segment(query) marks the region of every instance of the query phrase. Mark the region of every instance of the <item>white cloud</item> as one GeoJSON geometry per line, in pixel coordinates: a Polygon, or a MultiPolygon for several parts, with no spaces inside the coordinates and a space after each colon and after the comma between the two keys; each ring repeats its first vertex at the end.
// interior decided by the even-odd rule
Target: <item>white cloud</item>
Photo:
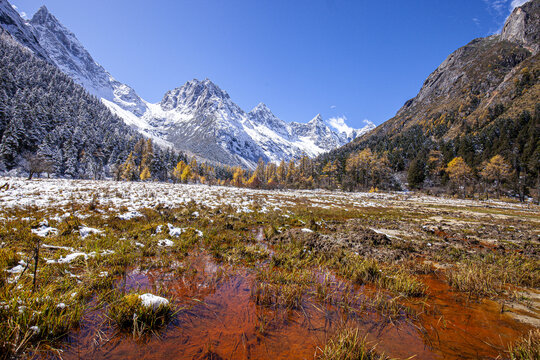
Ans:
{"type": "Polygon", "coordinates": [[[20,11],[16,5],[13,4],[11,5],[13,9],[17,11],[22,18],[27,20],[28,19],[27,14],[26,12],[22,11],[20,11]]]}
{"type": "Polygon", "coordinates": [[[354,129],[350,127],[345,123],[347,119],[346,118],[345,116],[341,116],[339,117],[333,117],[328,120],[329,125],[333,127],[341,133],[345,133],[348,134],[354,130],[354,129]]]}
{"type": "Polygon", "coordinates": [[[493,10],[502,15],[505,12],[502,10],[505,10],[507,3],[508,0],[484,0],[484,2],[488,7],[491,10],[493,10]]]}
{"type": "Polygon", "coordinates": [[[472,21],[478,26],[480,25],[480,21],[479,19],[475,17],[476,18],[472,18],[472,21]]]}
{"type": "Polygon", "coordinates": [[[364,124],[369,125],[374,125],[374,123],[368,119],[364,119],[363,122],[364,124]]]}
{"type": "Polygon", "coordinates": [[[336,105],[332,105],[331,104],[330,109],[336,109],[336,105]]]}
{"type": "MultiPolygon", "coordinates": [[[[337,117],[333,117],[329,119],[328,120],[328,124],[335,129],[340,133],[344,133],[347,135],[346,136],[350,137],[355,130],[358,130],[353,128],[346,124],[347,118],[344,116],[339,116],[337,117]]],[[[374,124],[369,120],[364,118],[363,122],[365,125],[374,126],[374,124]]]]}
{"type": "Polygon", "coordinates": [[[515,9],[515,8],[520,6],[526,3],[531,0],[512,0],[511,5],[511,10],[515,9]]]}

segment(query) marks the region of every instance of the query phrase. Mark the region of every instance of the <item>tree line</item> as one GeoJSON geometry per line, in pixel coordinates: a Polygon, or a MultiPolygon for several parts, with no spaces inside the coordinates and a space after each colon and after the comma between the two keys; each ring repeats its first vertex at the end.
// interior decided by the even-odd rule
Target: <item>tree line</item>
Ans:
{"type": "Polygon", "coordinates": [[[421,163],[416,159],[411,162],[407,170],[404,183],[399,180],[399,176],[393,170],[386,154],[380,155],[367,148],[349,155],[343,166],[338,160],[328,161],[323,164],[305,155],[297,159],[275,163],[267,163],[260,159],[255,170],[210,164],[198,161],[195,157],[190,159],[183,154],[178,155],[176,164],[171,166],[162,173],[156,165],[152,141],[142,139],[137,142],[124,163],[114,169],[115,180],[134,181],[166,181],[185,184],[190,183],[242,187],[257,189],[313,189],[320,188],[332,190],[357,191],[402,190],[406,187],[413,189],[436,189],[466,197],[476,194],[486,198],[491,196],[516,195],[523,201],[526,194],[525,182],[521,181],[521,191],[515,194],[513,192],[516,175],[511,163],[501,155],[496,155],[485,161],[478,167],[471,167],[460,155],[445,163],[441,151],[431,150],[425,163],[421,163]]]}

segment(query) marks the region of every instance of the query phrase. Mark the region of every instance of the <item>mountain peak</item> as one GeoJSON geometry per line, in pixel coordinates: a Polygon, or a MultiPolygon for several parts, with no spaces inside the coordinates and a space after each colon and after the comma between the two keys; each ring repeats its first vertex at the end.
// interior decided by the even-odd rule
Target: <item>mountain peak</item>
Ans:
{"type": "Polygon", "coordinates": [[[43,24],[51,19],[56,22],[58,22],[58,20],[49,12],[48,8],[44,5],[43,4],[33,16],[31,20],[32,24],[43,24]]]}
{"type": "Polygon", "coordinates": [[[519,44],[531,51],[535,56],[540,50],[540,1],[529,1],[519,7],[516,7],[506,21],[501,34],[502,39],[519,44]]]}
{"type": "Polygon", "coordinates": [[[263,115],[264,116],[274,116],[274,115],[267,105],[261,102],[259,104],[252,109],[249,113],[252,114],[258,114],[259,116],[263,115]]]}
{"type": "Polygon", "coordinates": [[[222,89],[206,77],[204,80],[192,79],[180,87],[174,89],[167,92],[161,102],[161,105],[164,110],[171,110],[180,107],[197,107],[205,103],[214,102],[231,103],[230,97],[227,92],[222,89]]]}
{"type": "Polygon", "coordinates": [[[286,123],[273,114],[271,110],[267,106],[267,105],[261,102],[254,108],[248,113],[248,118],[255,124],[262,124],[266,126],[270,129],[283,136],[287,139],[289,135],[286,123]]]}
{"type": "Polygon", "coordinates": [[[261,102],[251,111],[264,110],[269,110],[268,106],[265,104],[261,102]]]}
{"type": "Polygon", "coordinates": [[[309,124],[315,124],[324,123],[324,121],[321,114],[320,113],[316,115],[313,119],[309,121],[309,124]]]}
{"type": "Polygon", "coordinates": [[[39,13],[50,14],[49,10],[48,9],[45,5],[42,5],[38,10],[36,13],[37,14],[39,13]]]}
{"type": "Polygon", "coordinates": [[[226,95],[225,97],[228,97],[228,94],[224,91],[217,85],[210,80],[211,79],[206,78],[203,80],[199,80],[195,78],[189,81],[188,81],[182,86],[179,88],[193,89],[197,89],[201,90],[206,89],[210,91],[215,94],[220,94],[221,96],[226,95]]]}

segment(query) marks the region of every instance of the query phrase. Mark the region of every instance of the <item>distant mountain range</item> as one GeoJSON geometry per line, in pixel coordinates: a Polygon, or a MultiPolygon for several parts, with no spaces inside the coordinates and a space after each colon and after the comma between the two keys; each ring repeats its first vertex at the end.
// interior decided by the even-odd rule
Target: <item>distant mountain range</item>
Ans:
{"type": "Polygon", "coordinates": [[[71,31],[60,23],[45,7],[41,7],[30,21],[25,21],[7,0],[0,0],[0,25],[22,44],[39,57],[53,64],[92,94],[101,99],[107,107],[127,124],[163,147],[170,147],[218,163],[253,168],[259,159],[275,162],[299,157],[303,154],[313,157],[339,147],[376,128],[369,121],[363,129],[353,129],[346,126],[337,128],[324,121],[320,115],[307,123],[287,123],[277,117],[262,103],[247,113],[233,102],[228,94],[208,79],[189,81],[180,87],[167,92],[160,103],[154,104],[143,100],[131,87],[116,80],[100,65],[96,62],[71,31]]]}

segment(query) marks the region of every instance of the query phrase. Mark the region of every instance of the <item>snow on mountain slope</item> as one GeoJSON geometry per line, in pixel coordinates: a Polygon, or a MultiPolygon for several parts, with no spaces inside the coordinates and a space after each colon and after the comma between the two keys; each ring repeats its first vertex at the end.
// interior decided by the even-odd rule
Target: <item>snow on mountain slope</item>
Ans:
{"type": "MultiPolygon", "coordinates": [[[[173,144],[175,148],[190,151],[202,157],[231,165],[240,165],[253,168],[260,157],[266,161],[276,162],[296,158],[302,155],[315,156],[345,144],[350,141],[346,135],[335,131],[318,115],[307,124],[297,123],[288,124],[274,115],[267,106],[261,103],[248,113],[244,112],[238,105],[233,102],[228,94],[208,79],[201,81],[195,79],[182,86],[166,93],[160,104],[148,104],[148,112],[142,117],[153,133],[165,135],[164,139],[173,144]]],[[[353,130],[350,136],[363,133],[372,128],[368,125],[365,129],[353,130]]]]}
{"type": "Polygon", "coordinates": [[[163,147],[171,147],[219,163],[254,168],[259,158],[274,162],[296,158],[304,154],[313,157],[343,145],[371,129],[371,125],[357,131],[343,124],[342,128],[329,126],[319,115],[308,123],[287,123],[275,116],[266,105],[261,103],[248,113],[235,104],[227,93],[209,80],[192,80],[180,87],[167,92],[160,103],[152,104],[141,99],[132,88],[116,80],[100,65],[96,62],[72,32],[60,23],[43,5],[29,21],[24,21],[7,0],[0,0],[0,25],[13,35],[19,42],[57,67],[98,98],[127,124],[163,147]]]}
{"type": "Polygon", "coordinates": [[[103,67],[94,61],[92,57],[77,39],[74,34],[65,27],[46,9],[43,5],[30,20],[29,25],[50,60],[65,73],[95,96],[108,100],[116,104],[121,108],[139,116],[143,115],[146,110],[145,102],[138,96],[132,88],[115,80],[103,67]]]}
{"type": "Polygon", "coordinates": [[[0,0],[0,26],[13,36],[19,43],[28,48],[39,57],[50,62],[45,50],[41,46],[33,31],[32,26],[28,25],[21,17],[16,9],[6,0],[0,0]]]}

